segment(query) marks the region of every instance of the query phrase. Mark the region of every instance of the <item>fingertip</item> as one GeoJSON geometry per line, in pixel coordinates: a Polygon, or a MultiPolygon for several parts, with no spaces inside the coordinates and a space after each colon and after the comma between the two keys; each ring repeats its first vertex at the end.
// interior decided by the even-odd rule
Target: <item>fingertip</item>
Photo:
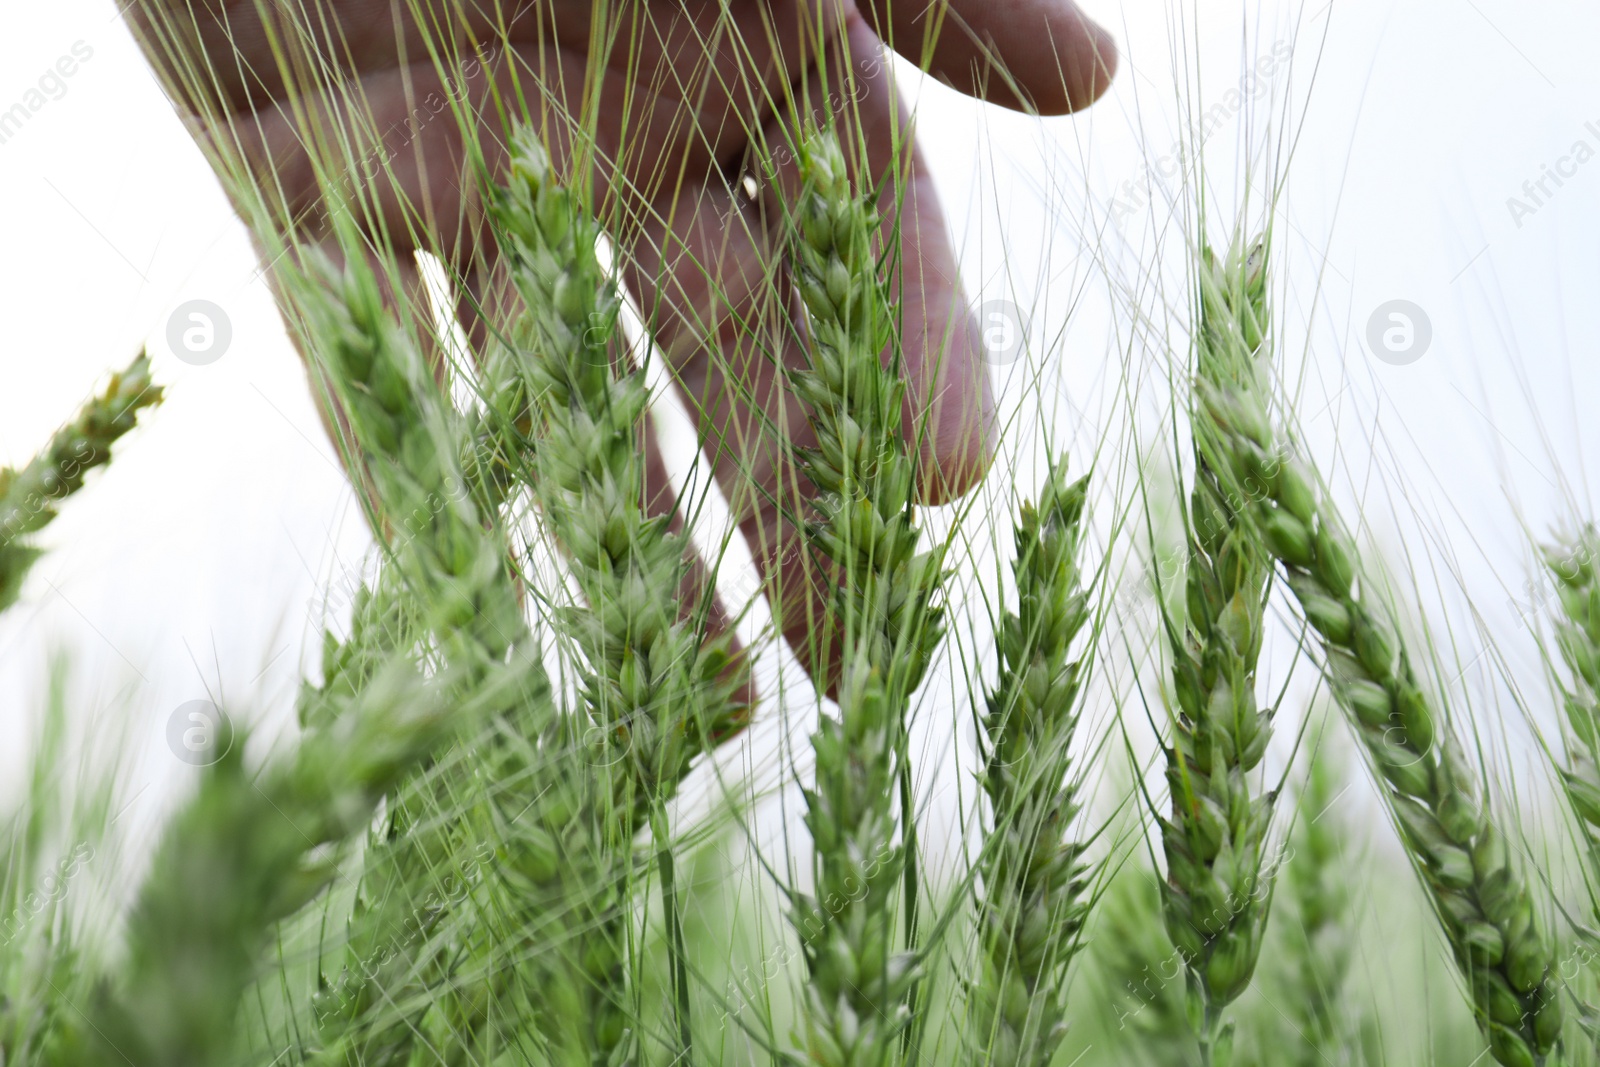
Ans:
{"type": "Polygon", "coordinates": [[[923,362],[933,358],[943,365],[943,372],[919,377],[939,383],[938,392],[908,406],[909,430],[917,430],[918,494],[921,504],[936,506],[949,503],[967,494],[982,481],[992,463],[997,439],[992,391],[978,325],[959,288],[955,291],[943,331],[945,340],[934,358],[927,352],[907,354],[923,362]]]}
{"type": "Polygon", "coordinates": [[[1075,16],[1082,22],[1082,32],[1075,40],[1077,47],[1076,61],[1067,75],[1063,77],[1066,99],[1066,112],[1075,111],[1090,106],[1108,91],[1117,73],[1120,55],[1114,37],[1109,31],[1075,10],[1075,16]]]}
{"type": "MultiPolygon", "coordinates": [[[[1119,66],[1119,52],[1112,33],[1088,17],[1075,3],[1060,3],[1046,20],[1046,34],[1043,43],[1052,53],[1048,60],[1025,55],[1014,66],[1013,77],[1029,98],[1021,107],[1043,116],[1065,115],[1089,107],[1109,90],[1119,66]]],[[[1018,106],[1008,101],[997,100],[1010,106],[1018,106]]]]}
{"type": "Polygon", "coordinates": [[[953,17],[939,24],[937,41],[929,49],[926,36],[934,30],[925,8],[876,0],[871,4],[880,32],[889,32],[891,42],[907,57],[926,64],[938,77],[962,92],[1011,109],[1044,116],[1067,114],[1088,107],[1108,91],[1119,66],[1119,52],[1111,33],[1086,15],[1073,0],[950,0],[953,17]]]}

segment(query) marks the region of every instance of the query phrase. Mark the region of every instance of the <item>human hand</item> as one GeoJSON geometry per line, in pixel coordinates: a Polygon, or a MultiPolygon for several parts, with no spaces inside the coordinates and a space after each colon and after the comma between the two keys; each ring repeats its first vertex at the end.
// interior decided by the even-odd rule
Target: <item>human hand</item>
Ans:
{"type": "MultiPolygon", "coordinates": [[[[798,186],[792,137],[801,121],[839,122],[858,184],[882,184],[883,236],[899,243],[906,439],[918,448],[919,500],[939,504],[962,494],[980,479],[992,449],[992,400],[981,347],[925,161],[910,134],[910,118],[889,80],[884,42],[962,91],[1010,107],[1056,115],[1089,105],[1107,88],[1117,61],[1113,44],[1067,0],[707,0],[525,0],[512,12],[489,0],[429,6],[427,0],[326,0],[311,6],[320,44],[308,45],[256,0],[139,0],[128,15],[203,139],[241,152],[256,181],[279,191],[297,221],[296,239],[334,244],[314,144],[330,130],[374,130],[386,163],[365,189],[379,210],[365,222],[385,228],[403,284],[421,293],[411,253],[420,248],[440,255],[462,283],[462,322],[479,342],[516,312],[482,210],[461,114],[471,114],[491,173],[504,173],[506,136],[496,106],[521,99],[560,168],[593,167],[596,200],[621,257],[622,275],[670,366],[795,652],[809,668],[821,653],[809,639],[829,593],[798,543],[803,491],[788,456],[813,442],[803,407],[787,388],[783,369],[806,364],[797,302],[782,297],[783,198],[798,186]],[[320,67],[313,87],[299,73],[320,67]]],[[[674,507],[658,447],[646,454],[647,507],[660,514],[674,507]]]]}

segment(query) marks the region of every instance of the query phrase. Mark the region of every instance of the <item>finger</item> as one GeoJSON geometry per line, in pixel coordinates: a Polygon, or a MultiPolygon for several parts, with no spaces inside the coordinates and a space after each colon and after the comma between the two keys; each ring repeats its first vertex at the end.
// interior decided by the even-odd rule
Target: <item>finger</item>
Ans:
{"type": "MultiPolygon", "coordinates": [[[[782,261],[784,190],[792,197],[799,181],[784,122],[773,121],[764,132],[775,168],[771,187],[750,205],[714,177],[647,223],[640,241],[625,251],[626,274],[695,414],[715,469],[764,576],[782,630],[797,658],[827,683],[838,651],[828,631],[832,590],[839,576],[813,564],[799,525],[809,516],[811,489],[791,463],[792,449],[815,443],[804,408],[786,387],[784,371],[807,363],[793,323],[799,312],[782,261]]],[[[936,199],[922,157],[905,146],[909,133],[906,114],[886,78],[880,45],[859,18],[849,23],[828,69],[838,72],[830,92],[821,92],[813,121],[826,121],[828,107],[842,113],[846,142],[867,145],[866,157],[855,159],[857,178],[899,172],[904,195],[897,216],[893,182],[884,197],[884,235],[902,242],[903,366],[909,385],[904,413],[909,439],[917,442],[923,499],[937,502],[963,490],[980,475],[989,453],[992,405],[975,325],[971,322],[936,199]]]]}
{"type": "Polygon", "coordinates": [[[791,460],[791,449],[816,443],[802,405],[785,384],[785,371],[806,364],[793,327],[793,292],[781,263],[781,227],[767,225],[761,208],[714,176],[675,199],[668,210],[646,220],[623,256],[624,276],[640,304],[658,348],[673,369],[676,384],[694,418],[705,452],[766,588],[779,629],[804,667],[825,677],[836,658],[827,629],[830,581],[805,550],[801,525],[809,514],[809,494],[791,460]]]}
{"type": "MultiPolygon", "coordinates": [[[[281,180],[297,211],[308,210],[329,191],[318,187],[316,163],[331,173],[388,160],[402,173],[377,194],[413,204],[435,197],[447,207],[451,190],[415,188],[427,160],[438,158],[438,185],[459,184],[461,138],[448,121],[434,121],[444,103],[467,98],[481,114],[489,97],[482,67],[496,67],[489,117],[526,110],[546,141],[582,141],[587,163],[599,168],[598,190],[653,203],[665,189],[739,157],[750,135],[748,117],[766,115],[812,51],[802,45],[808,34],[829,33],[837,16],[831,4],[817,14],[806,0],[713,4],[521,4],[509,15],[486,3],[451,12],[428,26],[390,0],[346,0],[321,4],[312,24],[281,11],[263,21],[255,0],[213,1],[185,14],[177,0],[142,0],[129,15],[150,56],[192,115],[206,117],[221,148],[239,136],[256,173],[268,185],[281,180]],[[344,148],[345,157],[315,158],[328,143],[344,148]],[[410,127],[428,125],[423,137],[410,127]]],[[[503,142],[507,131],[490,122],[485,140],[503,142]]],[[[567,157],[551,145],[560,173],[567,157]]]]}
{"type": "Polygon", "coordinates": [[[484,2],[435,4],[420,0],[420,21],[409,0],[315,0],[310,4],[262,4],[260,0],[134,0],[125,14],[137,39],[192,113],[246,113],[268,109],[287,98],[375,73],[424,62],[437,51],[450,63],[475,53],[520,45],[539,47],[566,42],[583,56],[589,28],[587,5],[484,2]],[[319,86],[304,83],[308,69],[323,82],[319,86]]]}
{"type": "MultiPolygon", "coordinates": [[[[262,196],[278,222],[295,240],[325,241],[333,232],[335,212],[350,212],[363,238],[385,244],[399,257],[424,248],[455,264],[472,261],[483,225],[480,182],[470,153],[475,146],[497,165],[505,153],[498,140],[487,136],[469,143],[470,130],[462,127],[492,99],[495,76],[504,78],[512,60],[503,55],[485,64],[472,59],[447,79],[429,63],[371,73],[355,89],[314,93],[289,108],[272,107],[247,117],[229,117],[226,125],[206,131],[215,153],[238,152],[253,188],[236,191],[245,197],[262,196]]],[[[554,128],[546,138],[564,160],[570,139],[554,128]]],[[[581,72],[581,60],[556,55],[546,65],[581,72]]]]}
{"type": "Polygon", "coordinates": [[[1047,115],[1063,114],[1089,106],[1107,90],[1117,69],[1118,55],[1112,35],[1088,18],[1072,0],[863,0],[862,5],[878,34],[902,54],[969,95],[1012,108],[1047,115]]]}
{"type": "MultiPolygon", "coordinates": [[[[931,175],[913,136],[911,118],[889,78],[883,46],[860,17],[848,20],[838,44],[844,61],[827,64],[833,75],[825,89],[810,90],[812,126],[837,124],[852,178],[858,189],[879,188],[880,236],[885,244],[898,241],[898,272],[891,295],[900,307],[902,371],[907,382],[903,411],[904,438],[915,447],[921,502],[940,505],[967,492],[985,472],[993,447],[993,399],[979,332],[970,310],[931,175]]],[[[768,143],[777,146],[772,158],[773,175],[762,193],[772,217],[783,217],[785,203],[792,203],[802,187],[797,149],[787,141],[793,123],[775,120],[767,129],[768,143]]]]}

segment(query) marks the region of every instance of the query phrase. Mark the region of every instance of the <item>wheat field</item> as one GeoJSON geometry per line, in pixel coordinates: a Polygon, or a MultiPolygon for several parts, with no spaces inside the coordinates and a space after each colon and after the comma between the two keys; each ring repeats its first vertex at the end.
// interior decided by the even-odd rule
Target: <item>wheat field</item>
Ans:
{"type": "MultiPolygon", "coordinates": [[[[920,150],[944,136],[907,105],[914,65],[1025,120],[1090,124],[1145,61],[1100,35],[1036,54],[1033,80],[964,24],[976,8],[682,3],[295,5],[136,2],[119,13],[244,228],[359,535],[285,638],[268,594],[232,605],[289,649],[290,692],[230,684],[158,712],[161,812],[135,829],[123,818],[145,791],[128,739],[138,700],[72,647],[35,661],[0,832],[0,1065],[1177,1064],[1588,1064],[1600,1058],[1600,548],[1581,449],[1547,421],[1535,462],[1494,422],[1499,469],[1463,501],[1361,406],[1388,398],[1375,366],[1405,367],[1448,336],[1408,299],[1348,310],[1297,206],[1321,64],[1339,44],[1326,9],[1285,8],[1278,23],[1215,14],[1176,4],[1162,14],[1173,135],[1147,134],[1141,178],[1088,194],[1093,156],[1055,164],[1039,194],[1079,254],[1024,277],[1032,233],[1017,232],[1005,299],[968,300],[920,150]],[[1499,511],[1511,548],[1472,540],[1479,508],[1499,511]],[[84,720],[85,693],[107,693],[121,724],[84,720]]],[[[254,326],[200,300],[184,303],[151,349],[118,361],[41,445],[0,470],[0,613],[20,628],[49,596],[74,510],[110,493],[185,391],[160,349],[202,369],[254,326]]],[[[1483,330],[1468,352],[1517,346],[1483,330]]]]}

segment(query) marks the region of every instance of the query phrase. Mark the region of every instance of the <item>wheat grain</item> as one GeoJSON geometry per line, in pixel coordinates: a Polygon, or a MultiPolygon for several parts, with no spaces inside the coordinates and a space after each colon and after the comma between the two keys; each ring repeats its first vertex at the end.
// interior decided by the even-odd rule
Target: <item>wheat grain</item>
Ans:
{"type": "MultiPolygon", "coordinates": [[[[1591,877],[1600,875],[1600,655],[1600,582],[1595,569],[1596,551],[1600,546],[1600,535],[1591,524],[1583,523],[1575,534],[1543,547],[1541,553],[1547,572],[1554,582],[1560,611],[1552,613],[1556,648],[1568,674],[1556,681],[1565,716],[1562,734],[1565,763],[1557,767],[1559,785],[1579,823],[1591,877]]],[[[1600,1009],[1580,998],[1578,1019],[1594,1048],[1600,1051],[1600,1009]]],[[[1579,924],[1578,931],[1591,961],[1600,950],[1600,933],[1596,932],[1600,903],[1592,903],[1589,925],[1579,924]]]]}
{"type": "Polygon", "coordinates": [[[1582,822],[1592,857],[1600,853],[1600,724],[1600,663],[1595,650],[1600,647],[1600,585],[1593,562],[1600,537],[1592,526],[1585,526],[1573,538],[1545,547],[1542,553],[1547,571],[1555,583],[1560,611],[1553,619],[1557,650],[1568,672],[1560,687],[1565,716],[1564,743],[1566,762],[1561,774],[1562,786],[1582,822]]]}
{"type": "MultiPolygon", "coordinates": [[[[741,668],[730,671],[729,635],[707,635],[693,616],[682,618],[679,594],[689,569],[687,542],[670,530],[667,517],[645,515],[640,430],[649,395],[641,370],[618,371],[611,356],[619,300],[599,264],[595,247],[598,229],[570,192],[554,182],[545,153],[530,129],[515,136],[511,184],[494,204],[499,236],[527,314],[516,353],[539,417],[532,446],[538,461],[537,489],[558,540],[569,553],[588,609],[567,611],[563,620],[590,662],[585,695],[590,711],[632,773],[619,778],[618,812],[648,809],[670,795],[696,754],[741,728],[749,711],[733,699],[745,682],[741,668]]],[[[624,839],[631,839],[631,820],[622,827],[624,839]]]]}
{"type": "Polygon", "coordinates": [[[346,442],[348,467],[357,475],[370,477],[380,509],[373,526],[392,535],[403,523],[418,521],[422,527],[409,537],[392,536],[394,559],[418,603],[430,612],[423,624],[437,636],[447,656],[460,662],[495,661],[526,635],[527,629],[505,561],[504,542],[473,501],[460,459],[468,448],[470,428],[450,407],[407,326],[385,307],[376,278],[356,237],[345,236],[347,267],[341,272],[319,253],[309,252],[304,269],[279,268],[290,297],[302,343],[344,415],[353,440],[346,442]]]}
{"type": "MultiPolygon", "coordinates": [[[[525,127],[514,136],[511,182],[493,202],[498,238],[526,312],[512,350],[533,410],[531,444],[536,460],[535,489],[557,539],[568,553],[586,607],[564,611],[561,620],[587,659],[584,695],[590,717],[604,731],[603,765],[609,769],[615,798],[603,831],[613,850],[626,855],[643,820],[649,820],[658,837],[668,915],[676,913],[664,808],[697,755],[742,729],[750,711],[735,698],[746,684],[744,663],[733,661],[730,635],[705,633],[706,605],[685,615],[679,595],[689,573],[690,557],[685,539],[671,531],[668,517],[645,515],[641,444],[648,393],[642,370],[619,368],[612,359],[619,299],[599,263],[596,246],[599,230],[573,193],[554,182],[548,158],[533,132],[525,127]]],[[[679,1021],[684,1042],[689,1041],[687,1015],[679,1021]]],[[[600,1044],[595,1053],[609,1059],[612,1050],[600,1044]]]]}

